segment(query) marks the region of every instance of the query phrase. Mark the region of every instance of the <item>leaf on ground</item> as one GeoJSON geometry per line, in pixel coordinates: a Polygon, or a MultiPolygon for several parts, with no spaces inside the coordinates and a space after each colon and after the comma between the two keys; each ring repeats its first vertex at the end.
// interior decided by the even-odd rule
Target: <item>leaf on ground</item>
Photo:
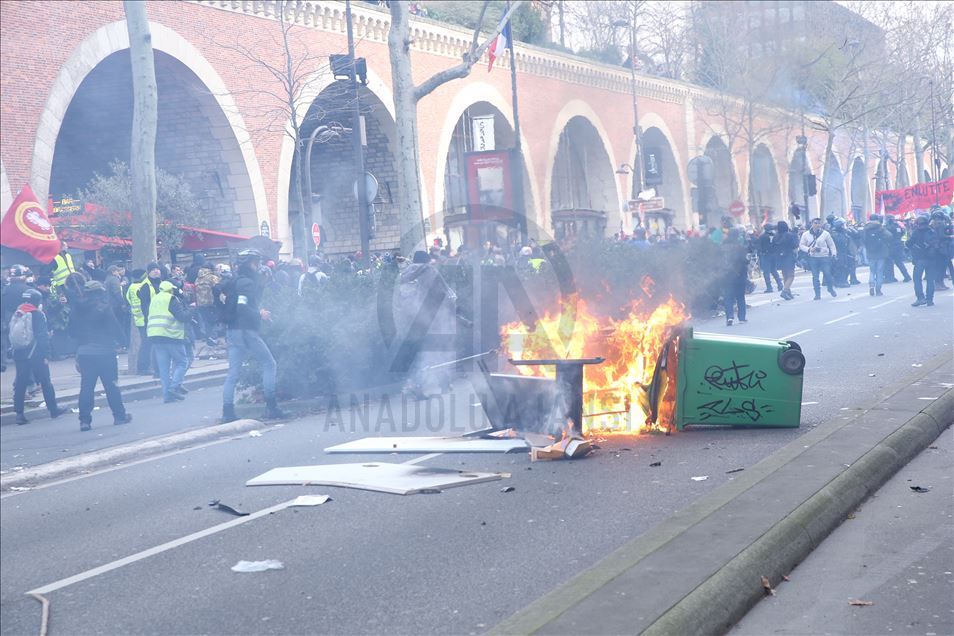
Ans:
{"type": "Polygon", "coordinates": [[[852,599],[848,601],[848,605],[855,606],[872,606],[874,603],[870,601],[856,599],[852,599]]]}
{"type": "Polygon", "coordinates": [[[761,583],[763,588],[767,594],[774,596],[777,594],[771,585],[769,579],[765,576],[761,576],[761,583]]]}

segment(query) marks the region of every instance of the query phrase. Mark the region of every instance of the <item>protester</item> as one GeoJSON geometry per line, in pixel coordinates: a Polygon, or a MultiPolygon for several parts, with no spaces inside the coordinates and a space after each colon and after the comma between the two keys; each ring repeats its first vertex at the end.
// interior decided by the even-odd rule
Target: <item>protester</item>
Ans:
{"type": "Polygon", "coordinates": [[[161,381],[164,404],[184,400],[187,391],[182,385],[188,364],[186,348],[186,323],[191,320],[191,315],[176,296],[177,288],[171,281],[161,281],[158,292],[152,297],[147,318],[147,334],[161,381]]]}
{"type": "Polygon", "coordinates": [[[725,267],[723,291],[724,308],[727,326],[732,326],[734,319],[734,309],[737,304],[739,323],[747,323],[745,296],[748,280],[748,267],[747,250],[743,232],[737,228],[732,228],[727,233],[720,247],[723,255],[723,262],[725,267]]]}
{"type": "Polygon", "coordinates": [[[784,300],[791,300],[795,297],[791,294],[791,288],[794,278],[798,240],[785,221],[778,221],[777,230],[772,242],[775,249],[775,264],[782,271],[783,285],[780,295],[784,300]]]}
{"type": "Polygon", "coordinates": [[[852,271],[851,263],[853,258],[850,252],[850,240],[844,219],[836,218],[830,224],[831,230],[830,234],[835,247],[836,255],[833,255],[831,273],[833,287],[849,288],[849,277],[852,271]]]}
{"type": "Polygon", "coordinates": [[[912,280],[906,268],[904,261],[904,244],[903,240],[904,230],[900,225],[896,217],[892,215],[886,215],[885,229],[892,235],[892,239],[889,250],[889,254],[886,263],[884,277],[884,283],[893,283],[898,282],[894,274],[894,270],[895,266],[899,269],[903,277],[903,282],[908,282],[912,280]]]}
{"type": "Polygon", "coordinates": [[[936,276],[935,271],[939,256],[940,247],[937,234],[930,224],[930,220],[925,214],[916,218],[915,227],[907,242],[912,255],[913,265],[913,281],[916,300],[911,307],[934,306],[935,280],[936,276]]]}
{"type": "Polygon", "coordinates": [[[872,215],[864,229],[864,246],[869,268],[869,294],[873,296],[883,296],[882,287],[884,276],[884,272],[890,252],[892,237],[891,233],[884,228],[881,222],[881,215],[872,215]]]}
{"type": "Polygon", "coordinates": [[[212,269],[207,264],[199,268],[195,284],[195,302],[199,321],[201,337],[209,341],[209,344],[214,345],[217,336],[214,295],[214,290],[220,281],[219,277],[213,273],[212,269]]]}
{"type": "Polygon", "coordinates": [[[768,223],[763,226],[763,231],[758,239],[758,262],[763,275],[765,286],[764,293],[773,293],[772,282],[773,277],[779,291],[782,291],[783,283],[779,275],[775,254],[777,250],[773,244],[773,238],[776,231],[776,227],[768,223]]]}
{"type": "Polygon", "coordinates": [[[821,285],[820,276],[824,276],[827,289],[832,297],[838,296],[834,288],[831,273],[831,260],[838,255],[834,242],[828,232],[822,228],[822,218],[814,218],[810,230],[802,235],[799,245],[799,251],[807,255],[808,264],[811,271],[814,293],[814,301],[821,298],[820,291],[821,285]]]}
{"type": "Polygon", "coordinates": [[[320,287],[322,282],[328,279],[328,275],[321,270],[321,262],[319,257],[313,254],[309,256],[309,265],[308,270],[301,274],[297,282],[297,292],[300,297],[307,290],[315,291],[320,287]]]}
{"type": "Polygon", "coordinates": [[[276,363],[269,349],[259,334],[262,320],[271,320],[271,314],[260,306],[262,288],[259,278],[259,269],[263,256],[256,250],[244,250],[237,255],[238,266],[235,277],[225,285],[224,319],[227,329],[229,368],[223,389],[223,423],[237,420],[234,407],[234,392],[243,363],[250,357],[256,360],[262,369],[262,379],[266,404],[266,417],[276,419],[286,416],[277,406],[276,389],[276,363]]]}
{"type": "Polygon", "coordinates": [[[34,289],[27,289],[21,296],[23,302],[18,306],[11,319],[9,329],[9,335],[16,371],[14,383],[14,407],[17,425],[23,425],[28,423],[25,413],[25,399],[27,386],[32,379],[40,384],[45,402],[51,418],[55,418],[65,412],[58,407],[54,388],[51,380],[48,362],[50,355],[50,341],[46,318],[42,310],[43,297],[41,293],[34,289]]]}
{"type": "Polygon", "coordinates": [[[55,256],[53,261],[50,265],[49,273],[54,287],[62,285],[70,274],[77,271],[74,265],[72,257],[68,251],[68,246],[66,241],[61,241],[59,253],[55,256]]]}
{"type": "Polygon", "coordinates": [[[159,291],[159,286],[163,279],[163,271],[158,263],[153,262],[146,265],[146,276],[136,293],[143,317],[143,327],[139,329],[140,333],[140,353],[137,362],[137,369],[140,375],[146,375],[151,373],[154,377],[158,377],[156,362],[152,354],[151,342],[148,336],[148,320],[151,300],[159,291]]]}

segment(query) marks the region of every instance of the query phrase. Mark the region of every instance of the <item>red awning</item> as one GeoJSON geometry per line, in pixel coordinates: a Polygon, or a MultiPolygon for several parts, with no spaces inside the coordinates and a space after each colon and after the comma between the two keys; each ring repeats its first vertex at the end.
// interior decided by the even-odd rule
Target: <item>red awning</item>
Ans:
{"type": "Polygon", "coordinates": [[[184,226],[179,226],[183,234],[182,244],[177,251],[200,251],[208,249],[220,249],[227,248],[229,243],[247,240],[249,237],[214,230],[184,226]]]}
{"type": "Polygon", "coordinates": [[[57,229],[57,235],[63,240],[67,242],[71,249],[77,249],[87,251],[95,251],[106,247],[127,248],[131,248],[131,241],[122,238],[112,237],[80,231],[74,228],[59,226],[57,229]]]}

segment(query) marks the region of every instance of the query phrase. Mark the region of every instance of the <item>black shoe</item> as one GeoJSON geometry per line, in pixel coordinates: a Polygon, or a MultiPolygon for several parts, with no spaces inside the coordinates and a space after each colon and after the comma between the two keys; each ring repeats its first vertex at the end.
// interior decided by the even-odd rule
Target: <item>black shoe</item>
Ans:
{"type": "Polygon", "coordinates": [[[24,425],[28,423],[28,421],[24,414],[17,414],[16,417],[16,424],[19,425],[24,425]]]}
{"type": "Polygon", "coordinates": [[[119,417],[114,417],[114,421],[113,424],[117,426],[126,424],[132,422],[132,415],[127,412],[119,417]]]}
{"type": "Polygon", "coordinates": [[[817,300],[816,301],[821,299],[820,293],[816,292],[814,296],[813,300],[817,300]]]}
{"type": "Polygon", "coordinates": [[[185,396],[171,391],[170,392],[169,396],[163,399],[163,403],[171,403],[185,400],[185,396]]]}
{"type": "Polygon", "coordinates": [[[880,288],[876,290],[876,296],[884,296],[884,294],[881,290],[880,288]]]}
{"type": "Polygon", "coordinates": [[[773,293],[773,289],[771,288],[766,288],[762,293],[766,294],[773,293]]]}
{"type": "Polygon", "coordinates": [[[90,431],[92,427],[90,422],[80,422],[80,430],[81,432],[90,431]]]}
{"type": "Polygon", "coordinates": [[[234,409],[234,405],[223,405],[223,411],[222,422],[227,423],[235,421],[239,419],[236,414],[234,409]]]}
{"type": "Polygon", "coordinates": [[[918,299],[918,300],[910,305],[913,307],[918,307],[923,306],[927,304],[927,301],[922,299],[918,299]]]}
{"type": "Polygon", "coordinates": [[[726,320],[726,326],[732,326],[733,324],[733,318],[732,320],[731,318],[726,320]]]}
{"type": "Polygon", "coordinates": [[[265,419],[282,419],[287,417],[287,414],[278,407],[276,400],[272,399],[270,400],[266,400],[266,406],[265,419]]]}
{"type": "Polygon", "coordinates": [[[67,414],[72,412],[72,410],[67,408],[57,408],[50,412],[50,418],[55,419],[62,415],[67,414]]]}
{"type": "Polygon", "coordinates": [[[875,288],[872,286],[870,286],[869,289],[869,295],[871,296],[875,296],[875,288]]]}
{"type": "Polygon", "coordinates": [[[925,304],[925,306],[932,307],[934,306],[934,302],[932,301],[927,301],[925,304]]]}
{"type": "Polygon", "coordinates": [[[835,291],[834,287],[830,287],[832,288],[828,288],[828,290],[829,294],[833,297],[836,297],[837,295],[836,291],[835,291]]]}
{"type": "Polygon", "coordinates": [[[183,396],[184,396],[189,393],[189,390],[185,387],[182,385],[170,388],[172,392],[178,393],[183,396]]]}

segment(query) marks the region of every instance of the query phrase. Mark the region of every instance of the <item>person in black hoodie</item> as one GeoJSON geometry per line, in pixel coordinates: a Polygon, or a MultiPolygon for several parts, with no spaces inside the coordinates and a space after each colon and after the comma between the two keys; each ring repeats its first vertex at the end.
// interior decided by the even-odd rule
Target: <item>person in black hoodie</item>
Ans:
{"type": "Polygon", "coordinates": [[[225,294],[224,315],[227,331],[229,370],[223,388],[223,422],[230,422],[237,419],[234,408],[234,393],[243,362],[250,357],[254,358],[262,368],[262,379],[266,405],[266,417],[272,419],[282,418],[285,414],[278,408],[276,396],[276,363],[268,347],[259,334],[262,320],[271,320],[270,312],[260,307],[262,288],[259,271],[263,256],[256,250],[250,249],[241,251],[237,256],[238,267],[235,278],[227,282],[223,288],[225,294]]]}
{"type": "Polygon", "coordinates": [[[780,277],[778,272],[779,268],[776,262],[775,253],[777,252],[773,246],[773,238],[776,232],[776,226],[768,223],[763,226],[763,231],[758,240],[758,256],[760,268],[762,272],[766,288],[763,293],[773,293],[772,282],[773,277],[779,291],[783,291],[783,282],[780,277]]]}
{"type": "Polygon", "coordinates": [[[10,327],[16,373],[14,384],[14,408],[16,415],[16,424],[21,425],[29,423],[24,414],[26,389],[32,377],[41,386],[45,402],[51,418],[55,418],[66,411],[58,407],[54,388],[52,384],[48,363],[50,356],[50,339],[46,318],[41,306],[43,299],[42,294],[34,289],[28,289],[22,293],[22,302],[14,313],[10,327]],[[30,320],[29,327],[32,332],[32,340],[28,343],[18,343],[16,333],[20,330],[13,325],[21,320],[30,320]]]}
{"type": "Polygon", "coordinates": [[[778,221],[776,232],[772,240],[773,247],[775,251],[775,264],[782,273],[783,283],[780,295],[784,300],[792,300],[794,297],[790,290],[794,279],[798,238],[785,221],[778,221]]]}
{"type": "Polygon", "coordinates": [[[132,417],[125,409],[118,383],[118,366],[116,348],[122,345],[122,332],[103,284],[97,281],[86,282],[83,299],[74,307],[69,326],[71,336],[78,342],[77,363],[81,377],[79,400],[80,431],[91,431],[95,387],[98,380],[102,382],[106,397],[114,418],[114,425],[121,425],[130,422],[132,417]]]}
{"type": "Polygon", "coordinates": [[[733,310],[737,304],[739,323],[746,323],[746,308],[745,297],[748,268],[747,252],[743,233],[737,228],[732,228],[721,246],[725,268],[725,282],[723,295],[726,320],[726,326],[732,326],[734,317],[733,310]]]}
{"type": "Polygon", "coordinates": [[[933,306],[936,273],[935,268],[938,258],[938,242],[936,233],[930,224],[930,219],[923,215],[917,218],[914,229],[907,242],[908,247],[911,253],[914,266],[913,271],[914,290],[917,298],[911,307],[933,306]],[[921,283],[926,278],[926,285],[921,283]]]}

